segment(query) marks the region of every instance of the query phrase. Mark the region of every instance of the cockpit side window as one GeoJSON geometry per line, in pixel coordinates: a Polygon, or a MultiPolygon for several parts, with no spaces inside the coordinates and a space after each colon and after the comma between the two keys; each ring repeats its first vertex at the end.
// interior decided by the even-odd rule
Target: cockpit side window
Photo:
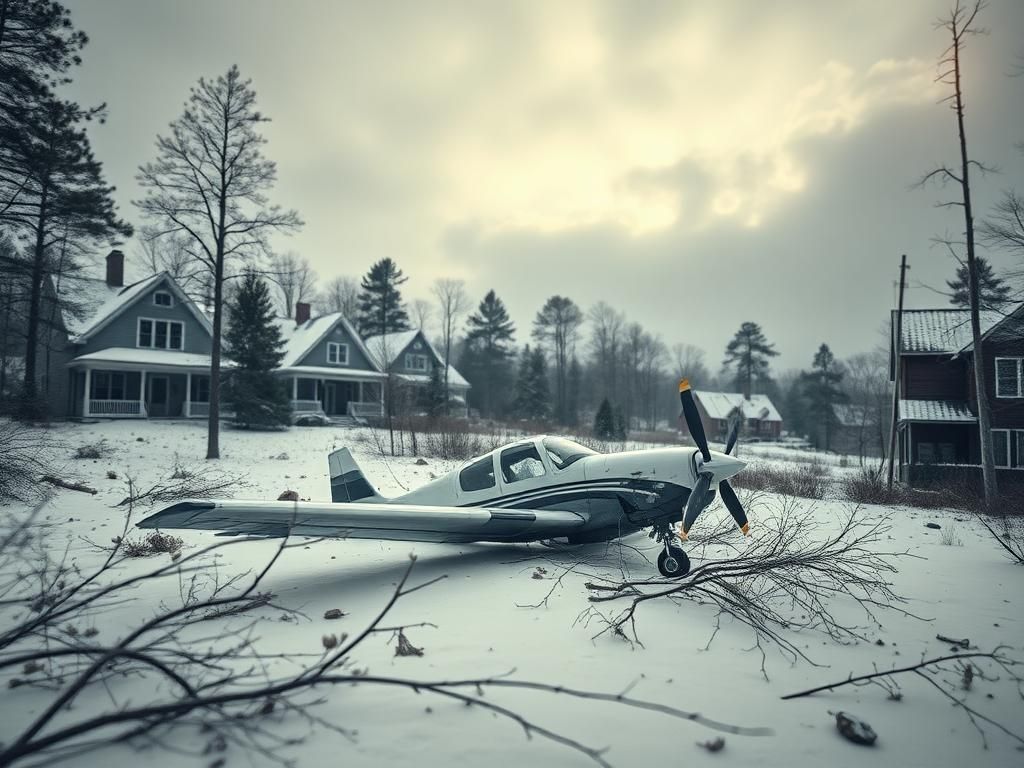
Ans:
{"type": "Polygon", "coordinates": [[[474,462],[460,472],[460,486],[463,491],[478,491],[492,488],[496,486],[492,455],[489,455],[474,462]]]}
{"type": "Polygon", "coordinates": [[[501,455],[501,469],[504,480],[509,483],[530,478],[543,476],[546,472],[539,453],[534,444],[511,447],[503,451],[501,455]]]}
{"type": "Polygon", "coordinates": [[[542,442],[545,450],[555,469],[564,469],[580,459],[590,455],[596,455],[595,451],[572,441],[563,438],[553,437],[545,437],[542,442]]]}

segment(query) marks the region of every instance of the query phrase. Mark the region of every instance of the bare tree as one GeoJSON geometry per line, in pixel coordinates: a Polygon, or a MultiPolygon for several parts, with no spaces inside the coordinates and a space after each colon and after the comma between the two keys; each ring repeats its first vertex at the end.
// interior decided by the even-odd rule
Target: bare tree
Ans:
{"type": "Polygon", "coordinates": [[[176,233],[161,237],[151,225],[141,228],[139,240],[140,262],[152,273],[167,272],[182,288],[187,294],[204,306],[207,300],[208,272],[193,250],[194,242],[187,234],[176,233]]]}
{"type": "Polygon", "coordinates": [[[456,327],[461,317],[470,309],[471,305],[465,290],[464,281],[455,279],[439,278],[435,282],[432,290],[438,305],[441,327],[441,335],[444,359],[444,373],[443,378],[445,398],[444,413],[448,413],[450,396],[449,383],[450,361],[456,327]]]}
{"type": "Polygon", "coordinates": [[[271,233],[296,231],[302,223],[295,211],[268,204],[267,193],[276,180],[276,165],[261,154],[265,141],[256,128],[268,120],[255,109],[256,96],[249,80],[243,80],[237,66],[232,66],[227,73],[211,81],[201,78],[191,92],[183,114],[171,123],[169,136],[157,136],[157,160],[140,167],[137,179],[146,196],[135,203],[152,224],[155,237],[186,236],[192,241],[191,251],[210,275],[213,292],[213,335],[211,355],[207,458],[219,458],[220,378],[224,293],[224,284],[232,264],[270,252],[267,238],[271,233]]]}
{"type": "Polygon", "coordinates": [[[711,376],[705,362],[705,351],[696,345],[676,343],[672,347],[673,364],[675,368],[674,372],[677,378],[687,378],[695,389],[709,386],[711,376]]]}
{"type": "Polygon", "coordinates": [[[584,319],[583,314],[578,307],[570,298],[556,295],[548,299],[534,320],[533,336],[538,340],[549,344],[555,361],[556,398],[556,416],[562,424],[569,423],[568,404],[568,372],[571,359],[574,355],[580,327],[584,319]]]}
{"type": "Polygon", "coordinates": [[[265,276],[276,286],[279,312],[284,317],[294,317],[296,304],[300,302],[312,303],[316,297],[317,276],[307,260],[294,252],[290,251],[272,256],[265,276]]]}
{"type": "Polygon", "coordinates": [[[619,392],[617,375],[620,364],[619,356],[623,340],[623,331],[626,321],[624,314],[616,310],[606,302],[600,301],[587,312],[587,318],[590,324],[590,345],[593,363],[598,368],[598,400],[609,398],[613,403],[618,400],[619,392]]]}
{"type": "Polygon", "coordinates": [[[974,25],[978,15],[985,6],[984,0],[975,0],[969,7],[957,0],[949,15],[939,20],[935,26],[950,34],[951,42],[940,58],[937,80],[951,87],[951,93],[941,101],[949,104],[956,117],[959,147],[959,166],[955,169],[942,165],[922,177],[922,184],[934,179],[943,184],[953,182],[961,191],[960,199],[941,203],[942,207],[959,207],[963,210],[966,257],[970,286],[970,319],[972,336],[974,379],[977,403],[984,495],[987,504],[993,503],[998,493],[991,428],[990,406],[988,402],[980,320],[980,298],[978,265],[975,253],[975,237],[969,172],[972,166],[984,172],[983,164],[969,158],[965,124],[965,111],[962,87],[962,56],[968,37],[984,32],[974,25]]]}
{"type": "Polygon", "coordinates": [[[434,306],[428,300],[417,298],[412,301],[411,308],[412,319],[416,326],[427,335],[431,335],[428,329],[433,323],[434,306]]]}
{"type": "Polygon", "coordinates": [[[1017,261],[1017,266],[1009,275],[1017,280],[1024,278],[1024,198],[1014,190],[1007,190],[988,218],[978,226],[984,243],[990,247],[1004,250],[1014,255],[1017,261]]]}
{"type": "Polygon", "coordinates": [[[327,283],[320,295],[320,299],[324,312],[329,313],[339,312],[347,319],[354,322],[358,312],[359,304],[358,298],[359,292],[359,285],[356,279],[346,276],[338,276],[327,283]]]}

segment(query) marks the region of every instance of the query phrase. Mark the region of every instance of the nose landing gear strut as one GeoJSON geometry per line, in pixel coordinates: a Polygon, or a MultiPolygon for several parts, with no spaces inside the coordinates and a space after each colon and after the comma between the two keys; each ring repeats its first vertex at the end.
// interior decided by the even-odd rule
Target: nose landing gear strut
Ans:
{"type": "Polygon", "coordinates": [[[666,520],[655,525],[651,535],[659,543],[663,545],[663,549],[659,554],[657,563],[659,572],[667,578],[679,578],[686,575],[690,569],[690,562],[688,556],[678,544],[679,538],[671,524],[666,520]]]}

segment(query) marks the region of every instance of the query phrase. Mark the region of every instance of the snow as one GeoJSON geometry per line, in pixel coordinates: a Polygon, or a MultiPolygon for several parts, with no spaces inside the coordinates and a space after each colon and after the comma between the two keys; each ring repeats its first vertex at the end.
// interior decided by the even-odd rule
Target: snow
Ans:
{"type": "Polygon", "coordinates": [[[912,400],[900,399],[899,404],[900,421],[948,422],[956,422],[977,423],[977,417],[973,414],[965,401],[939,400],[912,400]]]}
{"type": "MultiPolygon", "coordinates": [[[[374,359],[357,332],[341,312],[314,317],[299,326],[290,318],[277,318],[276,322],[286,343],[285,354],[280,368],[288,368],[296,366],[314,346],[336,326],[340,323],[350,337],[359,347],[366,358],[373,364],[374,359]]],[[[337,374],[341,369],[329,369],[337,374]]]]}
{"type": "MultiPolygon", "coordinates": [[[[188,353],[170,350],[112,347],[76,357],[74,363],[102,363],[107,364],[153,366],[157,365],[187,368],[209,368],[211,363],[210,355],[188,353]]],[[[222,367],[233,367],[234,362],[222,360],[222,367]]]]}
{"type": "MultiPolygon", "coordinates": [[[[969,311],[956,309],[927,309],[923,310],[904,310],[902,320],[902,353],[923,353],[950,354],[958,352],[972,345],[972,336],[969,311]]],[[[981,311],[980,316],[980,327],[983,335],[1005,318],[1004,314],[994,311],[981,311]]]]}
{"type": "MultiPolygon", "coordinates": [[[[890,701],[879,687],[852,687],[783,703],[779,696],[881,667],[900,666],[950,651],[936,636],[967,637],[983,651],[1024,638],[1024,571],[1010,564],[977,522],[960,512],[866,507],[857,513],[867,520],[890,514],[893,527],[885,548],[910,551],[891,581],[918,619],[879,609],[880,627],[861,619],[868,641],[843,645],[811,632],[792,636],[818,665],[790,663],[769,647],[764,680],[749,631],[726,620],[712,640],[715,612],[712,606],[648,601],[637,618],[642,648],[607,636],[593,640],[601,626],[578,619],[587,608],[587,574],[650,576],[654,544],[641,534],[624,542],[553,551],[536,545],[446,545],[327,540],[287,552],[271,571],[267,584],[279,603],[302,612],[299,622],[278,622],[268,611],[257,624],[258,646],[266,652],[319,652],[322,634],[358,631],[379,611],[415,552],[414,584],[444,575],[446,579],[399,601],[390,624],[428,622],[437,625],[408,630],[408,640],[424,649],[424,657],[396,657],[387,633],[370,636],[355,656],[372,673],[438,680],[515,671],[513,677],[614,693],[633,685],[630,695],[693,710],[718,720],[775,729],[772,737],[725,736],[726,748],[712,756],[696,745],[719,734],[648,712],[530,692],[491,689],[486,698],[524,713],[533,720],[590,745],[611,747],[604,757],[616,766],[664,765],[774,766],[792,768],[903,766],[1004,766],[1021,764],[1015,742],[987,725],[988,751],[963,713],[914,675],[902,675],[903,701],[890,701]],[[851,712],[879,733],[873,749],[850,744],[839,737],[829,710],[851,712]],[[321,618],[332,607],[349,614],[334,622],[321,618]],[[950,528],[963,546],[941,543],[950,528]],[[532,578],[538,564],[549,571],[541,580],[532,578]]],[[[537,737],[526,739],[521,728],[481,710],[410,692],[365,686],[318,690],[317,716],[358,733],[349,740],[321,727],[286,753],[300,765],[478,767],[482,765],[591,766],[585,757],[537,737]]],[[[46,512],[58,526],[49,543],[56,552],[67,546],[81,568],[96,564],[102,556],[83,540],[105,542],[120,531],[126,477],[144,485],[164,476],[176,461],[203,464],[206,430],[197,422],[116,422],[56,425],[47,433],[64,444],[54,452],[64,476],[84,481],[100,490],[96,496],[60,491],[46,512]],[[93,461],[71,460],[74,447],[103,439],[115,449],[110,457],[93,461]]],[[[222,431],[220,469],[247,475],[249,485],[235,496],[270,499],[291,488],[304,498],[329,499],[327,452],[347,445],[371,481],[385,494],[401,493],[453,468],[457,462],[381,457],[361,429],[294,428],[285,432],[222,431]]],[[[174,733],[174,751],[153,747],[140,755],[121,745],[74,757],[75,768],[106,768],[143,759],[154,768],[205,765],[211,761],[178,750],[201,751],[209,736],[186,727],[174,733]]],[[[114,641],[130,622],[148,619],[158,603],[180,604],[179,583],[154,584],[101,617],[99,638],[114,641]]],[[[1016,731],[1022,730],[1024,703],[1005,676],[998,681],[976,679],[969,703],[1016,731]]],[[[0,741],[5,741],[44,705],[49,693],[25,687],[5,692],[0,707],[0,741]]],[[[239,541],[224,549],[218,570],[227,577],[265,564],[277,545],[272,541],[239,541]]],[[[819,454],[751,444],[740,455],[803,460],[819,454]]],[[[827,526],[848,508],[844,502],[801,502],[827,526]]],[[[227,766],[269,766],[267,759],[228,747],[227,766]]],[[[696,540],[726,515],[717,505],[706,511],[690,535],[696,540]]],[[[77,702],[70,716],[109,703],[99,686],[77,702]]],[[[289,717],[269,725],[284,736],[306,736],[307,727],[289,717]]],[[[181,531],[189,548],[217,542],[212,533],[181,531]]],[[[767,506],[750,509],[754,537],[767,506]]],[[[847,603],[835,601],[837,613],[853,616],[847,603]]],[[[139,570],[165,560],[125,565],[139,570]]]]}
{"type": "Polygon", "coordinates": [[[61,303],[62,316],[65,327],[71,337],[76,337],[85,331],[93,322],[99,308],[114,300],[122,289],[108,285],[104,279],[72,276],[62,276],[58,290],[61,303]]]}
{"type": "Polygon", "coordinates": [[[710,418],[723,420],[728,419],[733,411],[737,408],[742,408],[743,419],[757,419],[763,421],[778,422],[782,421],[781,415],[767,396],[762,394],[754,394],[747,398],[740,393],[728,393],[701,391],[694,390],[694,395],[701,403],[710,418]]]}
{"type": "MultiPolygon", "coordinates": [[[[391,366],[399,356],[420,332],[417,328],[385,334],[367,337],[366,343],[378,365],[383,369],[391,366]]],[[[434,354],[441,360],[435,349],[434,354]]]]}

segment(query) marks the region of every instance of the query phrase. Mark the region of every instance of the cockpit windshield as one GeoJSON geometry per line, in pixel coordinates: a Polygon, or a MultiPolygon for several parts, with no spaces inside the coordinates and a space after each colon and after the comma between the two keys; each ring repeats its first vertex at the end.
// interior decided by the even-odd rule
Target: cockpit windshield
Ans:
{"type": "Polygon", "coordinates": [[[556,469],[564,469],[580,459],[598,452],[567,439],[558,437],[545,437],[542,441],[543,446],[550,460],[556,469]]]}

